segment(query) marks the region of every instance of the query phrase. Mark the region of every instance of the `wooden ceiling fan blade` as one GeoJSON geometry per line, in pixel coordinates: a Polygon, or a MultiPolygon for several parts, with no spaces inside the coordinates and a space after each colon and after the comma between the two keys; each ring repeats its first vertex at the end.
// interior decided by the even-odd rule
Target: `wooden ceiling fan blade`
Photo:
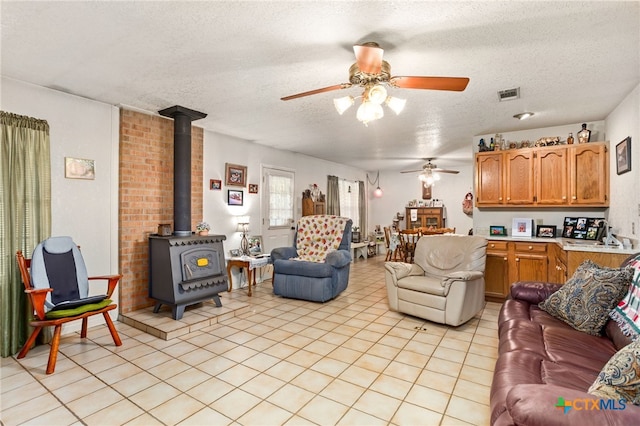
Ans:
{"type": "Polygon", "coordinates": [[[455,170],[439,169],[436,168],[431,170],[434,172],[441,173],[457,174],[460,172],[455,170]]]}
{"type": "Polygon", "coordinates": [[[412,170],[402,171],[399,173],[410,173],[421,172],[424,170],[422,169],[418,169],[416,170],[412,170]]]}
{"type": "Polygon", "coordinates": [[[350,87],[353,85],[350,83],[343,83],[336,85],[327,87],[313,90],[292,95],[281,98],[281,100],[285,101],[299,98],[303,97],[317,94],[336,90],[345,89],[350,87]]]}
{"type": "Polygon", "coordinates": [[[390,84],[395,87],[402,88],[437,90],[460,91],[464,91],[469,81],[469,78],[463,77],[438,77],[416,76],[395,76],[390,79],[390,84]]]}
{"type": "Polygon", "coordinates": [[[354,45],[353,47],[358,67],[362,72],[370,74],[376,74],[380,73],[382,65],[382,61],[384,50],[376,43],[372,42],[368,42],[361,45],[354,45]]]}

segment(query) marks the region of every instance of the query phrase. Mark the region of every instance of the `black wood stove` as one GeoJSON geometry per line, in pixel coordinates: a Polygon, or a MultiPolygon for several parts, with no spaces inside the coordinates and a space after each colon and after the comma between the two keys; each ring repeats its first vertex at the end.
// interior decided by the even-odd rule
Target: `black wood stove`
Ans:
{"type": "Polygon", "coordinates": [[[186,306],[213,299],[217,307],[222,307],[218,293],[227,289],[227,278],[225,267],[223,241],[227,238],[223,235],[212,235],[206,236],[194,235],[191,228],[191,121],[206,117],[206,114],[179,106],[175,106],[159,111],[160,115],[174,118],[174,231],[172,236],[150,235],[149,240],[149,297],[157,301],[153,313],[158,312],[163,303],[171,306],[174,320],[181,319],[186,306]]]}

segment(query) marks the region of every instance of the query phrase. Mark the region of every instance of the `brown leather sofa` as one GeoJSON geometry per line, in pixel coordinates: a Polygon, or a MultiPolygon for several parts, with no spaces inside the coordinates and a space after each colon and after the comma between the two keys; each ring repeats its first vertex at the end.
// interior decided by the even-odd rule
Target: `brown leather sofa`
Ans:
{"type": "Polygon", "coordinates": [[[603,407],[598,405],[600,400],[587,392],[608,360],[620,349],[631,342],[612,319],[606,325],[606,335],[601,337],[590,335],[576,330],[540,309],[538,303],[560,288],[559,284],[536,282],[519,282],[512,286],[510,299],[504,303],[499,316],[499,355],[495,368],[490,397],[491,425],[636,425],[640,424],[640,407],[626,403],[624,410],[619,403],[603,407]],[[570,403],[572,408],[565,408],[570,403]]]}

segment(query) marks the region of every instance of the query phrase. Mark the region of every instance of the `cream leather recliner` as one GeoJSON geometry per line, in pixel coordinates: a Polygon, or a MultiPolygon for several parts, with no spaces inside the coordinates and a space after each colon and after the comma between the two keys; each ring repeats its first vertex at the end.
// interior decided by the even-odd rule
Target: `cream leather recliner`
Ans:
{"type": "Polygon", "coordinates": [[[385,277],[390,309],[435,322],[456,326],[463,324],[472,318],[484,307],[485,287],[484,277],[487,240],[479,236],[451,235],[422,236],[416,245],[414,263],[385,262],[385,277]]]}

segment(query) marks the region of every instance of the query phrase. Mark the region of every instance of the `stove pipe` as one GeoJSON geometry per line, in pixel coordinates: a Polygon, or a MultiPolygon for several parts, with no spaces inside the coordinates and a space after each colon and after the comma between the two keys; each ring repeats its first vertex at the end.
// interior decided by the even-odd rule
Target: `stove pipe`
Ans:
{"type": "Polygon", "coordinates": [[[173,234],[177,236],[189,236],[192,234],[191,227],[191,121],[205,118],[207,114],[176,105],[159,111],[158,113],[163,116],[174,118],[174,230],[173,234]]]}

